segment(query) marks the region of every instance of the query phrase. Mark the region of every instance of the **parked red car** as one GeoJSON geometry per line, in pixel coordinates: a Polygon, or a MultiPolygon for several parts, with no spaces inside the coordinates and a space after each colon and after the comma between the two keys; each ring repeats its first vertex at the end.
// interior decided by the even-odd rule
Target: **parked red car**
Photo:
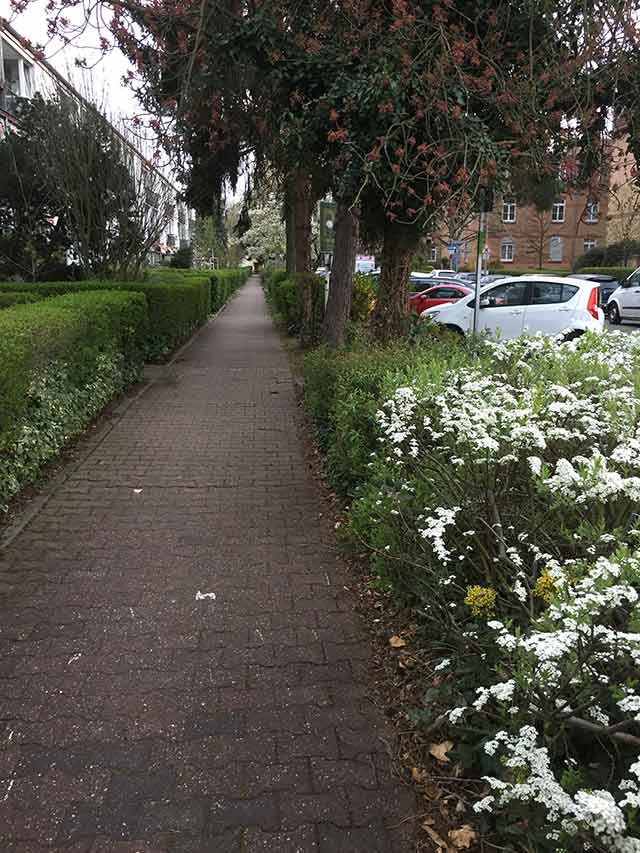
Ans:
{"type": "Polygon", "coordinates": [[[470,288],[460,284],[447,283],[433,286],[419,293],[414,294],[408,298],[412,308],[419,315],[426,309],[442,304],[454,302],[472,292],[470,288]]]}

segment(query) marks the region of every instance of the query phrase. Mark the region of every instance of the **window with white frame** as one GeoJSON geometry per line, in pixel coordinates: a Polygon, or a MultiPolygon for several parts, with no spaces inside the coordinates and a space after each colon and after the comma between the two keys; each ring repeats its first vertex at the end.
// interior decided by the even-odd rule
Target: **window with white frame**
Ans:
{"type": "Polygon", "coordinates": [[[549,253],[550,261],[555,262],[561,262],[563,259],[563,239],[559,236],[555,236],[550,238],[549,247],[549,253]]]}
{"type": "Polygon", "coordinates": [[[431,245],[430,252],[430,261],[433,262],[437,262],[438,259],[437,254],[437,248],[435,245],[431,245]]]}
{"type": "Polygon", "coordinates": [[[503,262],[513,262],[514,258],[514,243],[512,238],[506,238],[501,241],[500,252],[500,260],[503,262]]]}
{"type": "Polygon", "coordinates": [[[566,200],[562,199],[555,202],[552,207],[552,222],[557,223],[563,223],[565,220],[565,201],[566,200]]]}
{"type": "Polygon", "coordinates": [[[587,202],[585,213],[585,221],[588,223],[597,223],[599,218],[599,206],[597,201],[587,202]]]}
{"type": "Polygon", "coordinates": [[[595,248],[597,244],[596,240],[590,239],[585,239],[583,243],[583,250],[585,253],[590,251],[595,248]]]}
{"type": "Polygon", "coordinates": [[[517,210],[515,198],[508,197],[503,199],[502,212],[502,219],[503,223],[516,223],[516,216],[517,210]]]}

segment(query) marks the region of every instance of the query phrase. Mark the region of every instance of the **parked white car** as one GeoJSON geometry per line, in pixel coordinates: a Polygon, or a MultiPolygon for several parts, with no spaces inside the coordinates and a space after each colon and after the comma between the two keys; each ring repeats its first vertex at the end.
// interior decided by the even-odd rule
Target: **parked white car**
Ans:
{"type": "Polygon", "coordinates": [[[606,309],[609,320],[613,324],[618,324],[625,320],[631,320],[640,321],[640,268],[638,268],[625,280],[621,284],[612,294],[607,302],[606,309]]]}
{"type": "Polygon", "coordinates": [[[456,275],[455,271],[451,269],[435,269],[428,273],[420,273],[430,278],[436,278],[441,277],[450,278],[456,275]]]}
{"type": "MultiPolygon", "coordinates": [[[[500,339],[509,339],[525,334],[565,335],[571,337],[589,330],[602,331],[604,327],[604,313],[598,306],[598,286],[592,282],[571,278],[535,275],[527,275],[521,277],[505,279],[483,287],[481,291],[478,329],[500,339]]],[[[426,309],[420,316],[434,321],[460,333],[467,333],[473,329],[474,293],[453,303],[426,309]]]]}

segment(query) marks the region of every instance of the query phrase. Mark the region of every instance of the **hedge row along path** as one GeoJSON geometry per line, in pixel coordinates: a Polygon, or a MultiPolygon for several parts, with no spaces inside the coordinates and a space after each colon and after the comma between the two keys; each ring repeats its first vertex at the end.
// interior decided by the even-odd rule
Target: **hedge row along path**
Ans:
{"type": "Polygon", "coordinates": [[[354,613],[347,572],[336,558],[331,532],[323,526],[321,498],[304,459],[289,365],[267,313],[258,279],[252,278],[215,322],[206,328],[167,376],[138,399],[2,554],[1,664],[0,847],[5,853],[41,851],[206,851],[214,853],[318,851],[353,853],[408,851],[413,798],[390,774],[382,715],[367,699],[369,648],[354,613]]]}

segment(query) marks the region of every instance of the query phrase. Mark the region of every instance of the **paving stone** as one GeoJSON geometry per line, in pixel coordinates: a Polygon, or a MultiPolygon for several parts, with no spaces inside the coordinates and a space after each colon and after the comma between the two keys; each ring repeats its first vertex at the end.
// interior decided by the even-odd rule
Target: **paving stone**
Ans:
{"type": "Polygon", "coordinates": [[[320,823],[328,820],[339,827],[348,827],[351,823],[346,796],[343,788],[336,786],[332,791],[315,794],[305,794],[285,796],[282,800],[282,823],[285,828],[292,828],[307,823],[320,823]]]}
{"type": "Polygon", "coordinates": [[[216,321],[205,328],[174,363],[155,371],[156,381],[103,433],[96,432],[36,515],[0,557],[0,850],[15,853],[214,853],[409,852],[407,833],[389,829],[414,809],[413,798],[392,779],[383,741],[384,720],[367,698],[371,653],[348,587],[349,573],[335,553],[332,528],[303,452],[296,399],[287,356],[271,323],[257,278],[250,280],[216,321]]]}
{"type": "Polygon", "coordinates": [[[264,794],[255,798],[237,799],[221,798],[211,800],[208,804],[207,834],[211,837],[219,836],[222,832],[231,829],[256,825],[265,830],[276,831],[280,826],[280,819],[276,794],[264,794]]]}
{"type": "Polygon", "coordinates": [[[328,823],[319,827],[319,848],[322,853],[398,853],[402,850],[410,850],[409,845],[397,847],[391,837],[385,832],[379,828],[343,828],[328,823]]]}
{"type": "Polygon", "coordinates": [[[316,834],[316,828],[314,824],[309,824],[292,830],[280,833],[268,833],[258,830],[250,830],[244,837],[244,850],[248,853],[294,853],[312,853],[319,850],[316,834]]]}

